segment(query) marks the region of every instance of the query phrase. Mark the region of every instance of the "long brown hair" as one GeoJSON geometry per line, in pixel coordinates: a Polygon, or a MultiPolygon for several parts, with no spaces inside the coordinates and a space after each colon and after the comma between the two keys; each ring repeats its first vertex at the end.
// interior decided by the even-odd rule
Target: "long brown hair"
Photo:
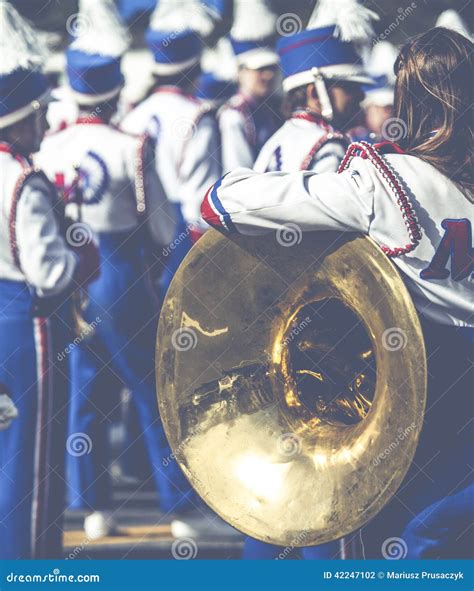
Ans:
{"type": "Polygon", "coordinates": [[[406,137],[400,142],[407,152],[429,163],[470,193],[473,189],[473,176],[472,171],[473,157],[472,150],[473,128],[472,108],[473,100],[473,43],[459,33],[441,27],[437,27],[415,37],[403,46],[395,64],[395,72],[397,76],[395,91],[395,116],[403,122],[406,127],[406,137]]]}

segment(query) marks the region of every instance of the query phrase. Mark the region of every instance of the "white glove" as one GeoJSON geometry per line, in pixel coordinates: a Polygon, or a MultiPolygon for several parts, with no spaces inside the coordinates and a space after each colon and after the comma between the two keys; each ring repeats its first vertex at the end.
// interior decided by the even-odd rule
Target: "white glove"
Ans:
{"type": "Polygon", "coordinates": [[[18,410],[9,396],[5,394],[0,394],[0,431],[6,430],[10,425],[13,419],[18,418],[18,410]]]}

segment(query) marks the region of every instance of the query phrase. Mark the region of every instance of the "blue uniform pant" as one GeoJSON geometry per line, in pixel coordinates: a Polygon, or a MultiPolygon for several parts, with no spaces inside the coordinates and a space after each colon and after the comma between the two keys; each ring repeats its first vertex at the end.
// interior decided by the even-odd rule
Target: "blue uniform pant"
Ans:
{"type": "Polygon", "coordinates": [[[430,547],[430,555],[439,558],[472,558],[473,546],[466,541],[471,534],[467,528],[464,532],[459,531],[458,524],[462,514],[466,523],[473,511],[468,506],[468,496],[460,493],[472,484],[472,458],[474,401],[472,395],[474,352],[471,329],[462,329],[444,326],[424,321],[423,325],[428,361],[428,395],[423,428],[414,460],[400,488],[387,506],[360,531],[366,558],[386,558],[390,545],[389,540],[395,538],[395,549],[401,557],[423,558],[426,546],[430,547]],[[443,520],[433,518],[426,520],[440,503],[444,506],[451,506],[453,511],[443,511],[443,520]],[[413,546],[409,536],[414,524],[417,524],[418,543],[413,546]],[[455,542],[455,536],[451,537],[451,532],[458,532],[460,538],[455,542]]]}
{"type": "Polygon", "coordinates": [[[182,213],[179,203],[173,203],[172,205],[177,222],[174,238],[171,244],[168,246],[164,272],[160,280],[160,286],[163,297],[164,297],[176,271],[192,246],[192,242],[189,228],[184,219],[182,213]]]}
{"type": "Polygon", "coordinates": [[[56,310],[48,317],[32,318],[33,299],[25,283],[0,280],[0,377],[1,391],[11,397],[20,413],[7,430],[0,432],[0,559],[58,558],[62,557],[62,516],[64,509],[64,452],[66,445],[66,433],[68,390],[68,365],[62,354],[66,346],[68,322],[65,306],[56,310]]]}
{"type": "Polygon", "coordinates": [[[108,445],[107,427],[110,412],[117,401],[111,399],[117,378],[130,389],[137,409],[143,439],[151,466],[162,510],[167,512],[186,508],[192,496],[190,487],[171,453],[159,415],[155,385],[154,362],[157,314],[153,309],[143,273],[141,241],[139,234],[100,234],[101,274],[88,288],[89,300],[84,317],[94,329],[94,333],[76,344],[71,351],[71,374],[72,386],[69,435],[70,439],[85,440],[85,453],[69,453],[67,457],[71,508],[94,510],[110,509],[111,501],[110,457],[108,445]]]}

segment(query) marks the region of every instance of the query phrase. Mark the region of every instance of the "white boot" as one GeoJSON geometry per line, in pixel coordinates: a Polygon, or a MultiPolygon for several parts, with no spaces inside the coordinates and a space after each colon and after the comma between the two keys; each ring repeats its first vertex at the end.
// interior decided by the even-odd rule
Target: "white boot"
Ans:
{"type": "Polygon", "coordinates": [[[109,536],[116,531],[116,523],[111,512],[96,511],[85,518],[84,523],[84,529],[87,539],[93,541],[109,536]]]}

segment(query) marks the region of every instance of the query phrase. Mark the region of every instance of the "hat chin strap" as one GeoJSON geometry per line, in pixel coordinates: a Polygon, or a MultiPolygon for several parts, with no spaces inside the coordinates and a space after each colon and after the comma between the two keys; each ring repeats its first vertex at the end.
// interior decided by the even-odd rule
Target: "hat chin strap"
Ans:
{"type": "Polygon", "coordinates": [[[314,79],[314,83],[315,87],[321,106],[321,113],[324,118],[329,121],[332,121],[333,117],[333,110],[330,98],[327,89],[324,78],[319,69],[314,66],[311,71],[314,79]]]}

